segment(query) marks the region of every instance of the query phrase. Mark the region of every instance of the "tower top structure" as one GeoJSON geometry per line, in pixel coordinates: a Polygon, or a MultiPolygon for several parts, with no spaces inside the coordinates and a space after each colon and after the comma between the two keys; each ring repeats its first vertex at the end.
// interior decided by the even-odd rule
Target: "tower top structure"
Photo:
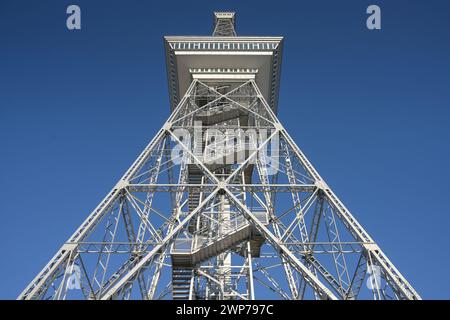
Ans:
{"type": "Polygon", "coordinates": [[[181,98],[186,92],[193,79],[200,79],[207,82],[216,81],[224,82],[225,81],[234,82],[246,79],[254,79],[272,110],[277,111],[282,55],[283,37],[237,36],[235,29],[235,12],[214,12],[214,27],[212,36],[164,36],[171,111],[175,109],[181,98]]]}
{"type": "Polygon", "coordinates": [[[235,31],[235,12],[214,12],[214,21],[213,36],[237,36],[236,32],[235,31]]]}

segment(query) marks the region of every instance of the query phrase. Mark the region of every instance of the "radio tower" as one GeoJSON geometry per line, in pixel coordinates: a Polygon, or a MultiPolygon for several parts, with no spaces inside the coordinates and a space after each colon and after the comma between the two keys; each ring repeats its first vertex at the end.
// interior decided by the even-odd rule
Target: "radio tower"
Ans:
{"type": "Polygon", "coordinates": [[[276,116],[283,42],[283,37],[237,37],[235,30],[235,14],[231,12],[215,12],[213,36],[169,36],[164,38],[170,97],[171,115],[153,139],[114,187],[22,293],[18,299],[326,299],[421,299],[417,293],[333,192],[294,142],[276,116]]]}

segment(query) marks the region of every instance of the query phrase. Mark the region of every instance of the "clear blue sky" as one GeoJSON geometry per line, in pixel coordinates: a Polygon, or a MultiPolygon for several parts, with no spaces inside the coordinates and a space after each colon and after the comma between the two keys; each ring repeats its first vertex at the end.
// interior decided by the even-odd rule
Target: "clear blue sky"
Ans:
{"type": "Polygon", "coordinates": [[[293,137],[329,184],[405,276],[424,298],[450,298],[450,209],[450,165],[450,1],[444,0],[261,1],[238,0],[152,1],[49,0],[43,1],[0,0],[0,298],[15,298],[110,189],[168,117],[169,109],[162,35],[203,35],[212,33],[212,10],[236,10],[238,35],[284,35],[285,41],[279,109],[279,116],[293,137]],[[70,32],[65,27],[66,6],[77,3],[82,8],[82,31],[70,32]],[[368,31],[365,26],[365,10],[369,4],[378,4],[382,10],[382,31],[368,31]]]}

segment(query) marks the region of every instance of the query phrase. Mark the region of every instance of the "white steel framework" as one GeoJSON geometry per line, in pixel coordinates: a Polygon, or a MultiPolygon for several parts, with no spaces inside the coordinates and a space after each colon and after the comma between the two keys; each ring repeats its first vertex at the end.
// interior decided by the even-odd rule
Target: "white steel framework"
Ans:
{"type": "MultiPolygon", "coordinates": [[[[176,105],[167,121],[137,159],[114,187],[22,293],[18,299],[238,299],[249,300],[261,298],[298,299],[421,299],[417,293],[337,197],[294,142],[276,116],[276,104],[281,58],[274,55],[279,45],[279,40],[246,38],[241,42],[264,43],[261,47],[243,45],[242,50],[270,50],[268,68],[258,52],[253,58],[261,62],[259,66],[244,68],[238,62],[234,68],[222,65],[221,61],[239,61],[239,47],[223,59],[224,52],[211,61],[217,64],[200,67],[194,59],[189,69],[189,84],[183,90],[179,73],[181,67],[173,50],[176,44],[187,40],[168,41],[168,63],[171,99],[176,105]],[[267,89],[264,95],[260,89],[261,85],[267,89]],[[177,96],[181,91],[184,95],[179,101],[177,96]]],[[[229,42],[240,43],[234,28],[234,13],[215,13],[214,33],[223,45],[226,36],[229,42]]],[[[210,36],[205,43],[214,43],[210,36]]]]}

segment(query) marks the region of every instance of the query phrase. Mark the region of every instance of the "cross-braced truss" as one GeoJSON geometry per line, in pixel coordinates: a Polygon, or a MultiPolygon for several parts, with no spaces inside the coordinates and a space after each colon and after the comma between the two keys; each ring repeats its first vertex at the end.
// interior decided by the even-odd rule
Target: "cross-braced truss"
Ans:
{"type": "Polygon", "coordinates": [[[288,134],[266,102],[254,81],[230,82],[225,85],[194,80],[171,116],[118,183],[22,293],[19,299],[248,299],[269,298],[292,299],[420,299],[420,297],[332,191],[288,134]]]}

